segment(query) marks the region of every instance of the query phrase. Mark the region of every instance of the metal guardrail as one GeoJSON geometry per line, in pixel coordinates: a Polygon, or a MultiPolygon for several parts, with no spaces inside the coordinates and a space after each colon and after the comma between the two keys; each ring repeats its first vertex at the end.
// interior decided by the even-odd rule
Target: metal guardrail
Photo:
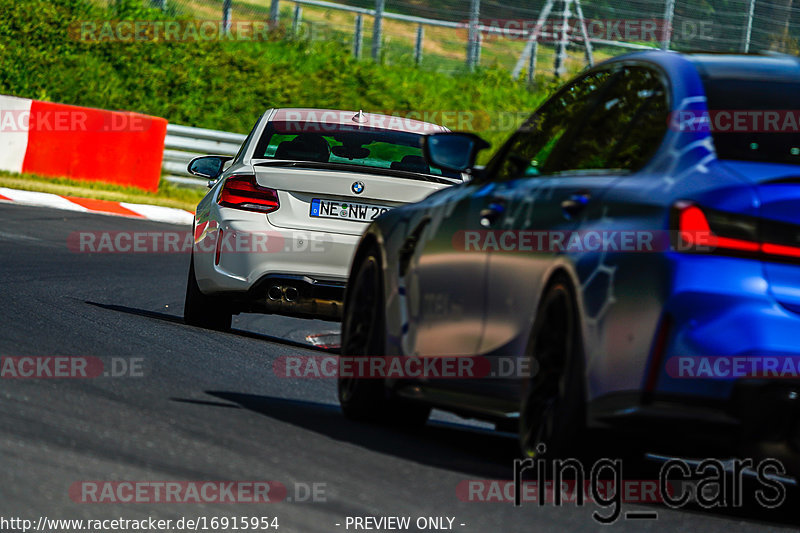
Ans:
{"type": "MultiPolygon", "coordinates": [[[[564,64],[567,56],[566,47],[571,43],[581,44],[585,49],[587,64],[594,64],[592,44],[596,44],[634,50],[647,50],[657,48],[655,44],[651,45],[593,38],[589,36],[580,0],[546,0],[535,28],[527,30],[496,27],[482,24],[480,17],[480,0],[471,0],[470,20],[461,22],[427,18],[385,11],[385,1],[376,0],[376,9],[371,9],[339,4],[324,0],[288,0],[295,4],[292,27],[295,34],[302,23],[302,6],[306,5],[356,14],[353,40],[355,57],[360,57],[363,37],[363,16],[374,17],[372,44],[372,55],[375,60],[379,57],[382,39],[381,21],[385,19],[417,24],[414,58],[417,64],[421,63],[425,26],[468,30],[466,53],[467,65],[471,71],[480,63],[483,36],[493,34],[526,39],[528,42],[513,71],[513,78],[518,78],[524,66],[528,64],[528,79],[532,82],[535,71],[538,42],[544,37],[552,42],[557,51],[554,72],[557,77],[564,74],[564,64]],[[547,32],[544,27],[549,16],[562,17],[560,33],[547,32]],[[568,30],[570,17],[575,17],[579,22],[580,31],[568,30]],[[563,11],[557,13],[552,10],[558,4],[563,11]]],[[[666,0],[666,16],[671,21],[675,8],[675,0],[666,0]]],[[[271,13],[278,14],[280,0],[271,0],[271,13]]],[[[271,17],[271,22],[277,25],[277,18],[271,17]]],[[[670,48],[668,41],[663,48],[670,48]]]]}
{"type": "MultiPolygon", "coordinates": [[[[481,47],[490,46],[494,64],[501,55],[503,64],[507,64],[508,55],[498,46],[489,42],[504,38],[527,41],[522,54],[510,68],[517,78],[524,70],[530,79],[537,64],[536,54],[540,44],[557,49],[552,71],[556,77],[561,76],[567,47],[584,47],[587,65],[593,62],[591,46],[601,46],[603,55],[616,55],[614,49],[641,50],[656,48],[713,52],[742,52],[774,50],[796,55],[800,28],[800,2],[793,0],[627,0],[623,2],[592,0],[465,0],[446,4],[429,0],[361,0],[361,7],[353,6],[349,0],[187,0],[142,0],[162,9],[172,8],[206,18],[206,11],[199,11],[197,4],[222,6],[220,15],[224,28],[229,29],[234,15],[234,4],[237,18],[251,16],[253,21],[267,18],[274,28],[286,17],[281,27],[290,31],[287,35],[315,40],[315,27],[334,28],[333,38],[343,43],[352,40],[353,56],[360,58],[368,37],[366,19],[373,18],[371,55],[381,60],[382,35],[391,33],[396,45],[399,40],[393,35],[402,35],[402,50],[392,57],[405,57],[409,41],[416,34],[412,58],[417,65],[423,65],[423,52],[444,57],[442,50],[446,48],[451,59],[451,44],[465,45],[466,65],[471,69],[481,64],[481,47]],[[435,37],[438,46],[424,47],[426,27],[455,30],[449,33],[437,30],[435,37]],[[645,38],[638,24],[647,21],[657,23],[657,34],[645,38]],[[317,9],[349,13],[355,20],[351,27],[350,17],[330,17],[328,12],[321,21],[317,9]],[[408,24],[403,30],[384,31],[384,22],[391,20],[408,24]],[[618,23],[633,23],[632,31],[618,32],[618,23]],[[543,22],[537,25],[539,31],[531,31],[530,22],[543,22]],[[303,19],[304,8],[315,13],[303,19]],[[402,6],[408,14],[391,12],[402,6]],[[418,15],[430,13],[438,19],[418,15]],[[268,16],[263,8],[269,5],[268,16]]],[[[445,66],[438,64],[437,69],[451,73],[449,61],[445,66]]]]}
{"type": "MultiPolygon", "coordinates": [[[[470,23],[448,21],[412,16],[382,11],[382,18],[427,25],[452,28],[468,28],[470,23]]],[[[375,16],[377,12],[375,9],[362,8],[320,0],[289,0],[297,4],[304,5],[308,5],[371,16],[375,16]]]]}
{"type": "Polygon", "coordinates": [[[190,175],[187,171],[187,166],[194,157],[211,154],[235,156],[247,135],[172,124],[168,124],[162,165],[162,169],[165,174],[164,179],[173,183],[188,186],[206,187],[207,181],[190,175]]]}
{"type": "MultiPolygon", "coordinates": [[[[376,60],[380,59],[384,38],[383,22],[389,20],[415,25],[415,31],[409,28],[409,34],[416,34],[413,52],[414,62],[419,66],[422,62],[426,27],[466,31],[465,39],[459,38],[465,46],[466,66],[473,71],[481,62],[481,54],[484,39],[488,37],[498,37],[528,41],[513,71],[516,79],[527,64],[529,81],[533,81],[539,42],[556,48],[554,71],[556,77],[563,75],[568,45],[579,45],[585,49],[587,64],[594,64],[592,44],[632,50],[642,50],[658,48],[658,43],[649,44],[597,38],[589,35],[581,3],[588,0],[546,0],[535,28],[521,29],[522,19],[509,21],[519,27],[486,25],[481,18],[481,0],[463,0],[470,6],[468,18],[464,20],[448,20],[397,13],[386,9],[391,0],[374,0],[375,8],[358,7],[328,0],[282,0],[261,0],[269,6],[269,23],[276,28],[282,16],[281,6],[290,3],[294,9],[289,9],[291,22],[285,25],[296,36],[302,35],[303,17],[303,7],[318,8],[356,15],[352,28],[353,56],[361,58],[364,41],[370,37],[366,35],[364,17],[373,18],[371,45],[371,56],[376,60]],[[579,29],[569,24],[573,19],[579,22],[579,29]]],[[[226,31],[230,31],[234,5],[239,0],[223,0],[222,5],[221,21],[226,31]]],[[[665,5],[665,17],[671,21],[674,14],[676,0],[658,0],[665,5]]],[[[165,9],[168,1],[174,3],[188,3],[189,0],[150,0],[153,5],[165,9]]],[[[309,23],[310,33],[309,38],[314,40],[313,25],[309,23]]],[[[526,17],[530,17],[531,7],[525,6],[526,17]]],[[[452,16],[459,16],[456,11],[452,16]]],[[[621,18],[617,15],[610,18],[621,18]]]]}

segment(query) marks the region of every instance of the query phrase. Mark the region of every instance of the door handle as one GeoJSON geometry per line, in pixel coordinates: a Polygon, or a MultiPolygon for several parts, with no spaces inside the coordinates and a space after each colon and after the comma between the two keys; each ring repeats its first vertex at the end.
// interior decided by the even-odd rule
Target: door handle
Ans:
{"type": "Polygon", "coordinates": [[[430,221],[430,217],[425,217],[416,227],[409,237],[407,237],[399,251],[399,275],[404,276],[406,275],[410,262],[415,252],[421,236],[425,228],[430,221]]]}
{"type": "Polygon", "coordinates": [[[588,192],[583,192],[572,195],[561,203],[561,207],[565,218],[569,220],[581,213],[588,203],[591,196],[588,192]]]}
{"type": "Polygon", "coordinates": [[[487,228],[492,226],[495,224],[505,211],[505,207],[503,203],[499,202],[491,202],[489,206],[481,210],[479,214],[480,216],[480,225],[487,228]]]}

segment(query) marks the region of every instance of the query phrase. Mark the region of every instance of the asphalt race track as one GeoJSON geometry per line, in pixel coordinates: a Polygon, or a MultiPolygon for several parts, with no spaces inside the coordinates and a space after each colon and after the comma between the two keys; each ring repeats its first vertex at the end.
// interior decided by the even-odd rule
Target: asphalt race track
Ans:
{"type": "MultiPolygon", "coordinates": [[[[281,532],[344,532],[347,516],[455,517],[452,529],[471,533],[609,531],[590,517],[596,506],[563,506],[460,501],[455,489],[462,480],[510,480],[517,441],[465,421],[439,415],[418,432],[355,424],[344,419],[337,406],[334,380],[279,378],[272,369],[276,358],[289,355],[320,355],[322,350],[306,347],[306,335],[337,330],[337,324],[276,317],[236,317],[232,333],[209,332],[182,324],[182,310],[189,256],[182,254],[82,254],[68,250],[67,237],[76,231],[176,231],[177,226],[120,218],[4,204],[0,206],[0,356],[85,356],[142,359],[143,376],[84,379],[0,379],[0,515],[27,518],[177,518],[205,516],[277,516],[281,532]],[[323,484],[324,495],[312,501],[265,504],[75,503],[68,494],[71,485],[85,480],[120,481],[276,480],[289,488],[288,499],[297,499],[295,492],[306,485],[323,484]]],[[[657,511],[657,520],[619,520],[610,528],[625,531],[773,531],[797,525],[796,504],[787,503],[788,509],[773,511],[746,509],[732,514],[694,509],[671,510],[663,506],[625,505],[624,511],[657,511]]],[[[631,443],[626,436],[596,434],[606,453],[626,453],[626,478],[653,479],[659,470],[639,454],[626,451],[631,443]]]]}

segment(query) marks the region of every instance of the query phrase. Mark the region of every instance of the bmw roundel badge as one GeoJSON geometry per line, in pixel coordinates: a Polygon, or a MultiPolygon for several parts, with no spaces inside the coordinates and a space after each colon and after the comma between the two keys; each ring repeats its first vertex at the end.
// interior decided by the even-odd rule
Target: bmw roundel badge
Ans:
{"type": "Polygon", "coordinates": [[[364,182],[357,181],[352,184],[351,189],[355,194],[360,194],[364,191],[365,187],[363,183],[364,182]]]}

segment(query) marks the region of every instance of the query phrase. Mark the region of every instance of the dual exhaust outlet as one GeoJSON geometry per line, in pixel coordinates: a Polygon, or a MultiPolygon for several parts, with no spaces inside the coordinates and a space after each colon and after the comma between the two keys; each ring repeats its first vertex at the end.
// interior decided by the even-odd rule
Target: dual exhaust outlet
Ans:
{"type": "Polygon", "coordinates": [[[289,286],[273,285],[268,288],[267,294],[268,300],[275,301],[283,300],[290,303],[298,301],[300,297],[300,292],[295,286],[289,286]]]}
{"type": "Polygon", "coordinates": [[[308,318],[317,318],[325,320],[341,320],[343,295],[345,286],[344,282],[333,282],[317,280],[306,276],[270,274],[258,282],[257,288],[252,294],[252,307],[262,312],[283,314],[308,318]]]}

